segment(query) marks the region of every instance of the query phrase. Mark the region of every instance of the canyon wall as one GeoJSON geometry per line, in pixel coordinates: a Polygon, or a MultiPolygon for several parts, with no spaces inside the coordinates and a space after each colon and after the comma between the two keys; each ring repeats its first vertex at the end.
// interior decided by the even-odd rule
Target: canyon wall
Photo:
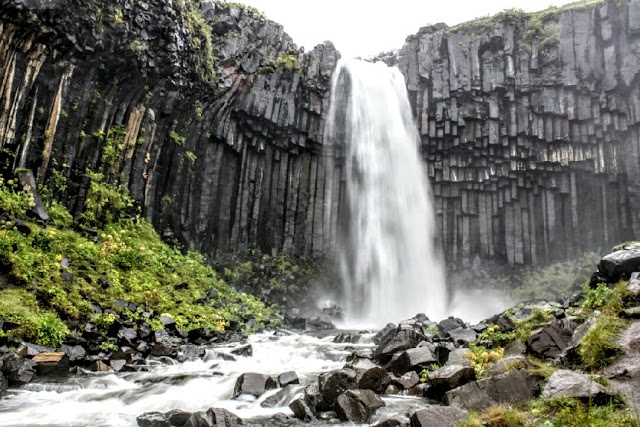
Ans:
{"type": "Polygon", "coordinates": [[[443,24],[422,28],[418,34],[410,37],[397,56],[398,65],[405,76],[421,138],[421,145],[435,197],[439,231],[447,259],[454,264],[465,263],[479,257],[507,260],[509,264],[543,264],[635,238],[640,233],[640,168],[640,1],[612,0],[593,5],[579,5],[527,15],[515,9],[449,29],[443,24]]]}
{"type": "MultiPolygon", "coordinates": [[[[5,170],[30,168],[42,186],[78,216],[83,210],[88,187],[99,171],[107,183],[127,188],[146,216],[163,235],[210,255],[256,249],[269,254],[284,253],[309,258],[331,253],[344,199],[341,147],[323,141],[324,118],[328,112],[331,77],[339,55],[329,42],[304,53],[281,28],[248,8],[230,4],[191,0],[0,0],[0,162],[5,170]]],[[[609,0],[601,4],[527,16],[514,11],[452,28],[436,24],[410,37],[395,59],[406,78],[436,204],[440,242],[451,265],[464,265],[480,256],[516,264],[545,264],[640,235],[640,82],[640,0],[609,0]]]]}
{"type": "Polygon", "coordinates": [[[320,256],[328,250],[332,241],[331,224],[337,223],[325,200],[332,187],[333,151],[322,148],[322,114],[328,107],[331,76],[339,55],[329,42],[307,53],[295,46],[281,26],[240,5],[190,0],[0,0],[0,146],[6,168],[31,168],[38,179],[77,216],[82,212],[90,180],[86,170],[102,173],[107,183],[127,188],[146,216],[164,236],[213,256],[220,251],[243,251],[256,248],[268,253],[289,253],[304,256],[320,256]]]}

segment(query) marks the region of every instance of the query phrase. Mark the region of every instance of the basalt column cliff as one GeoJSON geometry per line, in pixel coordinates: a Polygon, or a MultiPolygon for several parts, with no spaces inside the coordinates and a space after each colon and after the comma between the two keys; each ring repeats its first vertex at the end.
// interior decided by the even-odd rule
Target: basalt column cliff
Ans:
{"type": "Polygon", "coordinates": [[[324,208],[329,163],[322,145],[322,112],[327,108],[331,77],[338,55],[331,44],[320,45],[305,55],[279,27],[248,8],[215,2],[156,0],[1,0],[0,5],[0,77],[0,147],[9,168],[27,168],[76,214],[82,211],[89,180],[86,170],[102,173],[108,183],[125,186],[160,232],[211,255],[219,251],[235,251],[257,248],[267,253],[282,252],[308,256],[325,253],[331,240],[330,215],[324,208]]]}
{"type": "Polygon", "coordinates": [[[396,59],[406,78],[435,195],[439,230],[447,259],[456,263],[473,260],[476,256],[506,260],[511,264],[543,264],[630,239],[640,234],[640,77],[640,1],[613,1],[580,3],[529,15],[514,10],[449,29],[442,25],[426,27],[408,40],[396,59]]]}
{"type": "MultiPolygon", "coordinates": [[[[344,200],[342,149],[323,140],[323,127],[329,108],[329,86],[339,53],[328,42],[304,54],[279,27],[247,8],[223,3],[180,0],[0,0],[0,154],[5,170],[32,169],[36,180],[79,215],[83,210],[86,191],[99,172],[107,183],[126,187],[159,232],[211,255],[251,249],[309,257],[331,253],[344,200]]],[[[528,15],[513,11],[452,28],[429,26],[410,38],[395,58],[406,79],[422,143],[422,150],[435,193],[439,236],[448,261],[457,265],[479,258],[493,258],[513,264],[544,264],[640,235],[640,0],[608,0],[528,15]]]]}

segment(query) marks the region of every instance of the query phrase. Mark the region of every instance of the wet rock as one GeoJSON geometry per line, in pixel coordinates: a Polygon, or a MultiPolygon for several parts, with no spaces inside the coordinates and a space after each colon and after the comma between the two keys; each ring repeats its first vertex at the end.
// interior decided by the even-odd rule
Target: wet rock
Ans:
{"type": "Polygon", "coordinates": [[[32,380],[35,375],[35,363],[30,359],[22,358],[14,354],[7,354],[2,361],[2,371],[11,385],[20,385],[28,383],[32,380]]]}
{"type": "Polygon", "coordinates": [[[137,337],[137,331],[132,328],[123,327],[118,331],[117,336],[117,338],[123,342],[128,345],[131,345],[136,341],[137,337]]]}
{"type": "Polygon", "coordinates": [[[477,335],[475,331],[470,328],[462,327],[447,331],[446,336],[451,339],[455,343],[461,345],[466,345],[473,342],[477,340],[477,335]]]}
{"type": "Polygon", "coordinates": [[[382,420],[371,425],[371,427],[408,427],[409,425],[410,424],[405,421],[401,421],[403,420],[393,418],[389,418],[389,419],[382,420]]]}
{"type": "Polygon", "coordinates": [[[398,394],[400,393],[400,389],[397,385],[393,384],[389,384],[386,388],[384,394],[391,395],[398,394]]]}
{"type": "Polygon", "coordinates": [[[335,325],[332,322],[330,317],[326,315],[321,316],[312,318],[307,320],[305,324],[305,331],[316,331],[336,329],[335,325]]]}
{"type": "Polygon", "coordinates": [[[427,408],[416,411],[410,418],[410,427],[453,427],[458,425],[462,421],[466,419],[469,415],[467,411],[457,407],[435,406],[428,406],[427,408]]]}
{"type": "Polygon", "coordinates": [[[442,400],[446,392],[476,380],[475,370],[471,367],[459,365],[448,365],[429,373],[428,378],[429,388],[426,393],[427,397],[438,400],[442,400]]]}
{"type": "Polygon", "coordinates": [[[640,244],[632,244],[621,250],[608,254],[602,258],[598,265],[598,271],[606,278],[608,283],[614,283],[623,277],[629,277],[633,272],[640,271],[640,244]]]}
{"type": "Polygon", "coordinates": [[[340,395],[337,400],[337,413],[340,420],[345,421],[350,421],[356,423],[368,423],[371,417],[377,409],[385,405],[383,401],[371,390],[348,390],[340,395]]]}
{"type": "Polygon", "coordinates": [[[203,347],[190,344],[186,344],[188,345],[181,346],[177,356],[177,360],[181,362],[199,360],[197,359],[203,358],[206,352],[203,347]]]}
{"type": "Polygon", "coordinates": [[[407,390],[406,391],[406,395],[410,396],[423,397],[425,396],[427,391],[429,387],[427,384],[423,383],[418,383],[412,387],[407,390]]]}
{"type": "Polygon", "coordinates": [[[395,382],[407,391],[409,389],[420,383],[420,377],[415,371],[411,371],[404,374],[399,378],[395,382]]]}
{"type": "Polygon", "coordinates": [[[339,396],[344,392],[355,388],[356,372],[352,369],[340,369],[320,374],[318,381],[318,388],[321,395],[321,407],[316,406],[315,410],[334,410],[335,405],[339,396]]]}
{"type": "Polygon", "coordinates": [[[383,393],[390,381],[390,377],[387,371],[374,363],[368,359],[357,359],[353,362],[345,366],[356,371],[356,388],[361,389],[367,389],[379,394],[383,393]]]}
{"type": "Polygon", "coordinates": [[[443,334],[445,334],[453,330],[460,328],[465,328],[467,327],[464,321],[461,319],[453,317],[448,317],[450,318],[445,319],[438,323],[438,325],[443,334]]]}
{"type": "Polygon", "coordinates": [[[548,398],[569,397],[578,399],[586,403],[600,405],[604,405],[610,403],[615,394],[600,384],[594,381],[590,376],[569,370],[558,370],[552,374],[548,381],[543,387],[541,397],[548,398]]]}
{"type": "Polygon", "coordinates": [[[485,409],[493,405],[504,404],[514,404],[531,399],[539,393],[541,382],[540,378],[530,375],[525,370],[519,370],[468,383],[445,393],[444,402],[448,405],[458,405],[469,410],[480,410],[485,409]]]}
{"type": "Polygon", "coordinates": [[[303,398],[298,398],[293,401],[289,404],[289,408],[291,409],[293,413],[296,418],[305,421],[312,421],[315,417],[314,412],[311,408],[309,404],[303,398]]]}
{"type": "Polygon", "coordinates": [[[184,427],[211,427],[215,426],[220,427],[234,427],[240,425],[244,425],[243,421],[236,415],[225,409],[211,408],[204,412],[195,412],[190,416],[184,425],[184,427]]]}
{"type": "Polygon", "coordinates": [[[79,345],[70,346],[64,345],[60,348],[67,356],[70,362],[77,362],[82,360],[86,357],[87,353],[83,346],[79,345]]]}
{"type": "Polygon", "coordinates": [[[21,357],[33,357],[40,353],[47,352],[53,352],[56,350],[53,348],[24,342],[20,345],[16,351],[16,354],[21,357]]]}
{"type": "Polygon", "coordinates": [[[361,335],[359,334],[347,333],[341,333],[334,338],[333,342],[336,343],[357,343],[361,340],[361,335]]]}
{"type": "Polygon", "coordinates": [[[299,379],[297,375],[294,371],[289,371],[282,373],[278,376],[277,380],[280,387],[286,387],[287,385],[294,384],[299,384],[299,379]]]}
{"type": "Polygon", "coordinates": [[[286,406],[290,403],[295,392],[298,388],[296,385],[291,384],[286,386],[280,390],[276,393],[266,398],[261,404],[262,407],[269,408],[280,406],[286,406]]]}
{"type": "Polygon", "coordinates": [[[164,413],[159,412],[150,412],[144,413],[137,417],[136,420],[139,427],[171,427],[171,425],[164,413]]]}
{"type": "Polygon", "coordinates": [[[438,364],[438,361],[428,347],[421,347],[419,348],[413,348],[402,352],[390,362],[388,369],[396,375],[401,375],[407,372],[412,371],[418,373],[434,364],[438,364]]]}
{"type": "Polygon", "coordinates": [[[388,323],[385,327],[376,333],[372,339],[374,344],[378,345],[387,340],[395,333],[397,329],[397,325],[392,323],[388,323]]]}
{"type": "Polygon", "coordinates": [[[151,349],[150,354],[154,356],[173,356],[177,354],[177,347],[174,341],[165,329],[161,329],[154,332],[154,336],[155,342],[151,349]]]}
{"type": "Polygon", "coordinates": [[[8,388],[8,381],[0,371],[0,398],[4,396],[5,395],[8,388]]]}
{"type": "Polygon", "coordinates": [[[468,348],[459,348],[454,350],[448,354],[448,358],[446,359],[446,363],[456,365],[471,366],[470,360],[469,360],[468,356],[472,351],[468,348]]]}
{"type": "Polygon", "coordinates": [[[244,373],[238,378],[234,387],[233,398],[235,398],[242,394],[252,395],[258,397],[265,393],[268,390],[276,388],[276,381],[270,376],[258,373],[244,373]]]}
{"type": "Polygon", "coordinates": [[[393,333],[388,333],[381,342],[374,350],[374,358],[378,360],[382,363],[387,363],[395,353],[405,350],[413,349],[425,338],[423,334],[410,325],[399,325],[393,333]]]}
{"type": "Polygon", "coordinates": [[[127,361],[122,359],[113,359],[109,361],[109,365],[114,371],[118,372],[122,370],[125,366],[127,363],[127,361]]]}
{"type": "Polygon", "coordinates": [[[244,345],[238,346],[230,350],[230,353],[234,355],[239,356],[249,357],[253,355],[253,348],[250,344],[246,344],[244,345]]]}
{"type": "Polygon", "coordinates": [[[32,360],[36,365],[36,371],[38,375],[67,375],[69,371],[69,360],[67,356],[64,352],[57,352],[45,353],[43,352],[33,357],[32,360]]]}
{"type": "Polygon", "coordinates": [[[97,360],[95,361],[89,365],[88,369],[91,371],[96,372],[107,372],[111,370],[111,367],[101,360],[97,360]]]}
{"type": "Polygon", "coordinates": [[[525,342],[528,352],[533,355],[540,358],[554,358],[560,356],[567,347],[577,326],[577,324],[567,320],[553,320],[550,324],[539,329],[533,332],[531,336],[525,342]]]}

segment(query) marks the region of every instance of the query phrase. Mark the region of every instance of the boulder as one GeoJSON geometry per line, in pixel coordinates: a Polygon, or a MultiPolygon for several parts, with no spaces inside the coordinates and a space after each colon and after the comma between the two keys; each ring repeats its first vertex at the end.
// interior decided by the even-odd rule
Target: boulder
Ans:
{"type": "Polygon", "coordinates": [[[373,336],[372,340],[374,344],[378,345],[387,340],[395,333],[397,329],[397,325],[392,323],[388,323],[384,328],[379,331],[373,336]]]}
{"type": "Polygon", "coordinates": [[[35,356],[40,353],[45,352],[53,352],[56,350],[51,347],[42,346],[30,343],[21,343],[21,345],[17,348],[16,353],[19,357],[28,357],[30,358],[35,356]]]}
{"type": "Polygon", "coordinates": [[[418,384],[420,381],[420,376],[415,372],[411,371],[404,374],[399,378],[395,382],[403,388],[407,390],[418,384]]]}
{"type": "Polygon", "coordinates": [[[322,410],[329,405],[324,405],[322,395],[320,391],[318,383],[313,383],[304,388],[304,400],[314,413],[318,410],[322,410]]]}
{"type": "Polygon", "coordinates": [[[173,356],[177,354],[177,349],[175,344],[168,333],[165,329],[161,329],[154,332],[155,343],[151,349],[150,354],[154,356],[173,356]]]}
{"type": "Polygon", "coordinates": [[[374,358],[383,363],[388,362],[395,353],[406,350],[413,349],[425,338],[423,334],[411,325],[400,325],[394,332],[385,336],[383,341],[374,349],[374,358]]]}
{"type": "Polygon", "coordinates": [[[604,256],[598,264],[598,270],[602,276],[606,278],[609,283],[615,283],[622,277],[629,277],[633,272],[640,271],[640,244],[632,244],[622,249],[604,256]]]}
{"type": "Polygon", "coordinates": [[[122,342],[128,345],[132,345],[136,340],[138,336],[137,331],[132,328],[123,327],[118,331],[117,336],[117,338],[122,342]]]}
{"type": "Polygon", "coordinates": [[[540,378],[530,375],[524,370],[517,370],[511,372],[468,383],[445,393],[443,401],[448,405],[458,405],[469,410],[482,410],[494,405],[503,404],[516,404],[531,399],[539,393],[541,382],[540,378]]]}
{"type": "Polygon", "coordinates": [[[139,427],[157,427],[184,426],[188,419],[191,417],[192,413],[176,409],[165,413],[157,412],[151,412],[145,413],[137,417],[136,420],[139,427]]]}
{"type": "Polygon", "coordinates": [[[282,373],[278,376],[277,380],[280,387],[286,387],[287,385],[294,384],[299,384],[299,379],[297,375],[294,371],[289,371],[282,373]]]}
{"type": "Polygon", "coordinates": [[[14,354],[8,354],[4,359],[2,365],[1,370],[5,375],[10,385],[20,385],[28,383],[32,380],[35,375],[35,363],[30,359],[22,358],[14,354]]]}
{"type": "Polygon", "coordinates": [[[472,381],[476,380],[475,370],[471,367],[459,365],[447,365],[429,373],[428,378],[429,388],[426,392],[427,397],[438,400],[442,400],[446,392],[461,386],[472,381]]]}
{"type": "Polygon", "coordinates": [[[261,401],[261,406],[265,408],[270,408],[280,406],[285,406],[292,401],[292,398],[298,389],[298,386],[290,384],[280,390],[276,393],[268,397],[262,402],[261,401]]]}
{"type": "Polygon", "coordinates": [[[446,363],[467,366],[472,366],[468,356],[472,351],[468,348],[459,348],[450,352],[446,361],[446,363]]]}
{"type": "Polygon", "coordinates": [[[340,395],[337,400],[337,413],[340,420],[345,421],[350,421],[356,423],[368,423],[371,417],[377,409],[385,405],[381,398],[376,395],[372,390],[348,390],[340,395]]]}
{"type": "Polygon", "coordinates": [[[461,345],[467,345],[472,342],[476,341],[477,337],[477,333],[473,329],[464,327],[460,327],[449,331],[446,333],[446,337],[450,338],[454,343],[461,345]]]}
{"type": "Polygon", "coordinates": [[[252,395],[258,397],[265,393],[268,390],[276,388],[276,383],[274,379],[268,375],[257,373],[243,373],[237,380],[234,389],[233,398],[235,398],[242,394],[252,395]]]}
{"type": "Polygon", "coordinates": [[[0,398],[3,397],[6,393],[8,386],[8,381],[0,371],[0,398]]]}
{"type": "Polygon", "coordinates": [[[573,321],[566,320],[555,320],[545,326],[534,331],[530,337],[525,342],[528,353],[540,358],[555,358],[561,355],[568,345],[577,326],[573,321]]]}
{"type": "Polygon", "coordinates": [[[458,425],[462,421],[466,419],[469,415],[467,411],[458,407],[436,406],[435,405],[416,411],[410,418],[410,427],[453,427],[458,425]]]}
{"type": "Polygon", "coordinates": [[[231,354],[238,356],[242,356],[249,357],[253,355],[253,349],[251,345],[249,344],[244,344],[246,345],[241,345],[236,347],[231,350],[230,351],[231,354]]]}
{"type": "Polygon", "coordinates": [[[305,421],[312,421],[315,417],[313,409],[310,406],[304,399],[298,398],[293,401],[289,404],[289,408],[291,409],[293,413],[296,418],[305,421]]]}
{"type": "Polygon", "coordinates": [[[521,355],[506,357],[496,362],[492,369],[492,374],[497,375],[507,373],[514,370],[521,369],[529,368],[530,364],[527,360],[525,356],[521,355]]]}
{"type": "Polygon", "coordinates": [[[438,325],[443,334],[445,334],[452,330],[460,328],[465,328],[467,327],[464,321],[461,319],[453,317],[448,317],[450,318],[445,319],[438,323],[438,325]]]}
{"type": "Polygon", "coordinates": [[[393,418],[389,418],[389,419],[382,420],[371,425],[371,427],[407,427],[410,425],[405,421],[393,418]]]}
{"type": "Polygon", "coordinates": [[[72,346],[62,345],[61,349],[67,356],[70,362],[76,362],[81,361],[85,358],[87,354],[85,349],[80,345],[76,345],[72,346]]]}
{"type": "Polygon", "coordinates": [[[569,397],[578,399],[586,403],[592,403],[598,405],[603,405],[608,404],[615,395],[614,393],[595,381],[588,375],[569,370],[558,370],[552,374],[548,381],[544,386],[542,392],[541,397],[546,398],[569,397]]]}
{"type": "Polygon", "coordinates": [[[111,370],[111,367],[101,360],[97,360],[95,361],[89,365],[88,369],[91,371],[96,372],[107,372],[111,370]]]}
{"type": "Polygon", "coordinates": [[[418,373],[434,364],[438,364],[438,361],[429,348],[425,347],[421,347],[419,348],[413,348],[402,352],[390,362],[388,369],[396,375],[401,375],[407,372],[412,371],[418,373]]]}
{"type": "Polygon", "coordinates": [[[390,377],[387,371],[374,363],[368,359],[356,359],[355,361],[347,365],[346,367],[356,370],[356,388],[361,389],[367,389],[379,394],[383,393],[390,381],[390,377]]]}
{"type": "Polygon", "coordinates": [[[356,371],[352,369],[345,368],[336,370],[320,374],[318,381],[319,392],[321,396],[322,406],[314,408],[317,410],[334,410],[338,397],[347,390],[355,389],[356,385],[356,371]]]}
{"type": "Polygon", "coordinates": [[[236,415],[225,409],[211,408],[204,412],[195,412],[189,417],[183,427],[211,427],[215,426],[220,427],[233,427],[244,424],[242,420],[236,415]]]}
{"type": "Polygon", "coordinates": [[[67,375],[69,371],[69,360],[67,356],[64,352],[54,352],[50,353],[40,353],[32,358],[32,360],[36,365],[36,372],[40,375],[67,375]]]}

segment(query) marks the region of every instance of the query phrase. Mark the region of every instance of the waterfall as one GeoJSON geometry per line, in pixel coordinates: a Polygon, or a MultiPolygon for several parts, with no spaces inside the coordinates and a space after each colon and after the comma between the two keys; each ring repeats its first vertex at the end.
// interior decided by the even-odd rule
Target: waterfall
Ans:
{"type": "Polygon", "coordinates": [[[426,165],[420,161],[417,145],[419,140],[408,100],[404,78],[396,68],[390,68],[381,63],[370,63],[354,60],[340,60],[334,75],[326,134],[330,143],[345,145],[345,166],[346,194],[343,200],[346,218],[338,244],[338,254],[344,288],[347,321],[378,325],[411,317],[420,312],[425,313],[432,319],[438,320],[445,314],[446,294],[443,267],[434,245],[435,222],[429,187],[424,169],[426,165]]]}

